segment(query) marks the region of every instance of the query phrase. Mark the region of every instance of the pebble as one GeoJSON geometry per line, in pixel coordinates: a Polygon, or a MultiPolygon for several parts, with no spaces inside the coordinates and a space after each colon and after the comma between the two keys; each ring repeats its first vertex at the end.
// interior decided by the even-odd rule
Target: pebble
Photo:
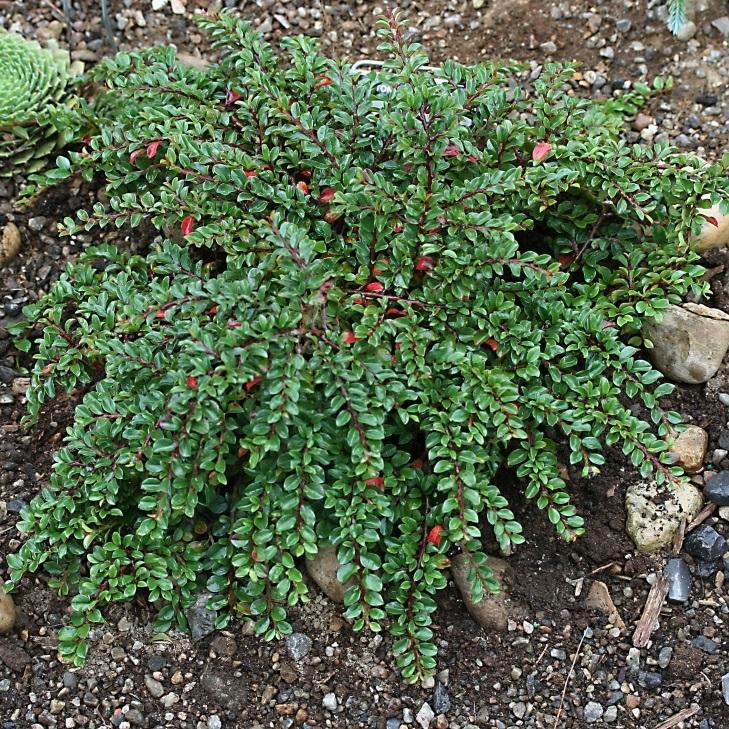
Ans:
{"type": "Polygon", "coordinates": [[[660,673],[648,671],[640,671],[638,675],[638,683],[643,687],[649,689],[658,688],[662,683],[663,678],[660,673]]]}
{"type": "Polygon", "coordinates": [[[618,711],[617,706],[613,705],[606,708],[603,717],[603,721],[606,723],[611,723],[617,721],[618,711]]]}
{"type": "Polygon", "coordinates": [[[310,637],[302,633],[294,633],[286,637],[286,644],[289,654],[294,660],[298,661],[302,659],[310,653],[312,646],[312,641],[310,637]]]}
{"type": "Polygon", "coordinates": [[[711,25],[717,30],[725,37],[729,37],[729,16],[723,16],[718,18],[711,22],[711,25]]]}
{"type": "Polygon", "coordinates": [[[322,705],[330,711],[335,711],[338,706],[338,702],[335,694],[331,692],[326,694],[325,694],[322,700],[322,705]]]}
{"type": "Polygon", "coordinates": [[[691,641],[693,645],[701,650],[706,653],[712,654],[716,653],[719,647],[718,643],[703,635],[700,635],[691,641]]]}
{"type": "Polygon", "coordinates": [[[687,565],[682,558],[679,557],[669,560],[664,569],[664,574],[668,580],[668,601],[672,603],[684,603],[688,601],[691,587],[691,575],[687,565]]]}
{"type": "Polygon", "coordinates": [[[697,31],[697,27],[694,22],[690,21],[686,21],[678,30],[675,35],[677,39],[684,42],[688,41],[693,38],[697,31]]]}
{"type": "Polygon", "coordinates": [[[552,54],[557,51],[557,47],[555,43],[550,41],[540,44],[540,50],[546,54],[552,54]]]}
{"type": "Polygon", "coordinates": [[[164,688],[162,684],[151,676],[146,675],[144,679],[145,685],[150,695],[154,698],[158,699],[162,697],[164,693],[164,688]]]}
{"type": "Polygon", "coordinates": [[[436,681],[432,702],[432,708],[436,714],[443,714],[448,712],[451,707],[451,701],[447,689],[441,681],[436,681]]]}
{"type": "Polygon", "coordinates": [[[688,535],[684,541],[683,548],[686,553],[697,559],[708,561],[712,561],[717,559],[722,556],[728,547],[726,540],[712,527],[706,524],[701,524],[688,535]]]}
{"type": "Polygon", "coordinates": [[[721,506],[729,505],[729,471],[721,471],[715,475],[705,483],[704,490],[704,495],[707,500],[721,506]]]}
{"type": "Polygon", "coordinates": [[[41,232],[45,228],[47,221],[46,217],[40,216],[28,218],[28,226],[32,231],[37,232],[41,232]]]}
{"type": "Polygon", "coordinates": [[[6,594],[1,584],[0,586],[0,635],[8,633],[13,629],[16,619],[16,611],[14,601],[11,595],[6,594]]]}
{"type": "Polygon", "coordinates": [[[729,673],[722,676],[721,682],[722,694],[725,704],[729,705],[729,673]]]}
{"type": "Polygon", "coordinates": [[[215,622],[217,618],[217,612],[206,607],[207,603],[212,596],[210,593],[204,592],[198,596],[194,604],[184,612],[188,622],[191,635],[193,641],[198,641],[210,634],[215,630],[215,622]]]}
{"type": "Polygon", "coordinates": [[[619,19],[616,23],[616,27],[619,32],[623,33],[627,33],[631,29],[632,25],[632,21],[629,19],[619,19]]]}
{"type": "Polygon", "coordinates": [[[626,663],[629,670],[633,673],[637,673],[640,668],[640,658],[641,656],[640,649],[635,647],[631,647],[626,658],[626,663]]]}
{"type": "Polygon", "coordinates": [[[594,723],[603,718],[604,713],[604,709],[602,705],[594,701],[590,701],[585,705],[584,714],[585,721],[589,723],[594,723]]]}
{"type": "Polygon", "coordinates": [[[435,714],[433,710],[427,702],[425,702],[415,717],[417,724],[423,729],[429,729],[435,717],[435,714]]]}
{"type": "Polygon", "coordinates": [[[658,655],[658,665],[663,669],[667,668],[670,663],[673,653],[673,648],[669,646],[664,646],[660,651],[658,655]]]}
{"type": "Polygon", "coordinates": [[[4,227],[0,239],[0,267],[13,260],[19,251],[21,244],[21,238],[19,229],[13,222],[7,222],[4,227]]]}

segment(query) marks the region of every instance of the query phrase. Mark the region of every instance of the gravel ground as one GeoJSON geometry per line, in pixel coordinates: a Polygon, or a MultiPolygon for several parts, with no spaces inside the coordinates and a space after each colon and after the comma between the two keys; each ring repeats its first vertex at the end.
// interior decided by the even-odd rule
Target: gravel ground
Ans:
{"type": "MultiPolygon", "coordinates": [[[[729,678],[722,694],[722,677],[729,674],[729,564],[720,562],[709,572],[690,559],[691,594],[687,604],[666,604],[650,643],[639,651],[631,639],[651,586],[668,555],[638,555],[624,533],[623,493],[636,476],[616,452],[604,474],[588,483],[574,477],[577,506],[586,518],[590,533],[573,547],[556,541],[543,515],[514,497],[530,541],[510,559],[515,573],[512,595],[522,609],[503,634],[487,634],[468,617],[454,588],[444,592],[437,615],[441,673],[432,685],[410,687],[400,681],[389,657],[389,639],[353,633],[335,606],[313,589],[311,602],[291,612],[294,626],[306,638],[263,644],[242,623],[193,643],[186,634],[153,635],[147,606],[141,602],[110,611],[107,624],[93,634],[88,664],[81,670],[62,665],[56,657],[55,636],[69,608],[39,581],[28,580],[16,598],[19,615],[15,632],[0,638],[0,729],[51,727],[176,727],[193,729],[287,727],[430,727],[465,729],[477,727],[573,729],[594,727],[727,729],[729,725],[729,678]],[[586,605],[585,598],[595,580],[604,582],[626,628],[586,605]],[[688,717],[679,723],[660,724],[682,712],[688,717]]],[[[665,6],[652,2],[537,3],[533,0],[403,1],[399,4],[416,36],[437,60],[452,56],[469,63],[490,56],[509,56],[538,65],[548,59],[577,58],[582,65],[574,92],[601,98],[657,74],[675,76],[674,92],[657,99],[625,128],[627,138],[645,143],[664,138],[712,158],[728,148],[729,5],[719,0],[702,4],[680,40],[664,30],[665,6]]],[[[57,238],[54,222],[96,198],[93,189],[68,187],[44,198],[29,212],[14,206],[15,186],[11,181],[0,183],[0,227],[12,219],[22,232],[19,256],[0,272],[0,578],[5,555],[18,548],[17,512],[47,478],[52,449],[69,419],[71,403],[61,398],[46,413],[40,425],[27,433],[17,425],[23,408],[21,365],[2,327],[56,278],[67,260],[93,240],[57,238]]],[[[351,59],[376,56],[375,25],[385,2],[229,1],[271,38],[299,32],[320,36],[324,51],[351,59]]],[[[117,42],[124,49],[171,41],[184,53],[207,56],[205,40],[191,23],[191,16],[209,6],[201,0],[110,1],[117,42]]],[[[70,46],[74,56],[90,64],[110,51],[94,1],[75,3],[71,31],[65,26],[58,2],[0,0],[0,25],[70,46]]],[[[708,461],[726,468],[728,414],[729,368],[724,367],[706,387],[680,387],[672,406],[711,434],[708,461]]],[[[728,289],[717,273],[714,304],[727,311],[728,289]]],[[[729,524],[714,514],[706,522],[727,536],[729,524]]],[[[709,264],[729,268],[726,253],[717,253],[709,264]]]]}

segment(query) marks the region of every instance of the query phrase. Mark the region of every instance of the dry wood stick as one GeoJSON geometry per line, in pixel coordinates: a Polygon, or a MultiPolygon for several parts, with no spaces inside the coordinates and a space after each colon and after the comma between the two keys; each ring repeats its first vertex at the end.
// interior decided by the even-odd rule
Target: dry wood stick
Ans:
{"type": "Polygon", "coordinates": [[[666,577],[662,575],[657,578],[650,591],[645,604],[643,612],[636,627],[633,637],[633,646],[641,648],[646,646],[652,633],[655,629],[657,625],[657,619],[666,597],[668,590],[668,581],[666,577]]]}

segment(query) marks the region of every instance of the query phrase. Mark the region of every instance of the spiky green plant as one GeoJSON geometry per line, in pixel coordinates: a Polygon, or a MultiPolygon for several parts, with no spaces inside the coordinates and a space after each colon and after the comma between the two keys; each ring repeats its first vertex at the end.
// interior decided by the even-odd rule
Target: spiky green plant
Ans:
{"type": "Polygon", "coordinates": [[[42,48],[37,42],[29,41],[17,34],[0,29],[0,176],[13,176],[21,172],[36,172],[44,166],[46,158],[62,141],[57,131],[48,123],[48,113],[64,99],[69,79],[79,70],[79,64],[71,64],[68,53],[56,48],[42,48]]]}

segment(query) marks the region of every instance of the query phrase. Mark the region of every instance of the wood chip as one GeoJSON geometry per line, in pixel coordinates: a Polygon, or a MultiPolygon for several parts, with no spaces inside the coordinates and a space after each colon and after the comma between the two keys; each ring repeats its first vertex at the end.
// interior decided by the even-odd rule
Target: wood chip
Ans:
{"type": "Polygon", "coordinates": [[[683,544],[684,538],[686,531],[686,519],[681,519],[679,526],[674,535],[672,542],[672,546],[674,554],[679,554],[681,550],[683,544]]]}
{"type": "Polygon", "coordinates": [[[716,503],[709,503],[703,507],[701,511],[697,515],[687,526],[685,532],[688,533],[705,521],[718,507],[716,503]]]}
{"type": "Polygon", "coordinates": [[[662,575],[657,577],[656,581],[652,587],[647,598],[642,615],[636,627],[633,637],[633,646],[641,648],[647,645],[651,635],[657,626],[658,617],[668,592],[668,581],[666,577],[662,575]]]}
{"type": "Polygon", "coordinates": [[[611,623],[622,630],[624,630],[626,626],[612,600],[608,587],[604,582],[598,581],[594,581],[591,586],[588,594],[585,603],[588,608],[597,610],[607,615],[611,623]]]}
{"type": "Polygon", "coordinates": [[[670,729],[684,720],[693,716],[699,711],[699,706],[693,706],[683,710],[656,726],[655,729],[670,729]]]}

